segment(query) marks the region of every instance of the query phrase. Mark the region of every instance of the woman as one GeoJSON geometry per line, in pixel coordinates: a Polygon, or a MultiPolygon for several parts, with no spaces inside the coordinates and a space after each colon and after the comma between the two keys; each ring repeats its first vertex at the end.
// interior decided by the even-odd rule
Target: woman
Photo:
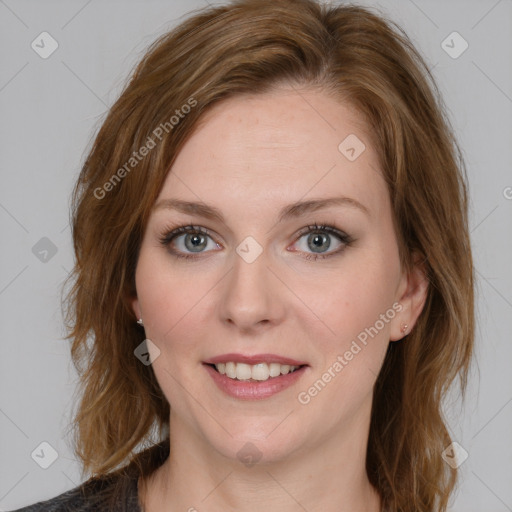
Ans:
{"type": "Polygon", "coordinates": [[[323,7],[312,0],[242,0],[195,14],[157,42],[148,51],[100,129],[75,188],[73,210],[73,236],[76,258],[68,314],[73,359],[81,377],[81,395],[75,417],[76,451],[90,480],[65,494],[22,510],[94,510],[173,510],[445,511],[457,477],[456,465],[446,463],[442,454],[453,447],[440,406],[456,376],[464,393],[473,347],[473,271],[467,219],[467,193],[462,159],[428,69],[405,35],[393,24],[363,8],[352,6],[323,7]]]}

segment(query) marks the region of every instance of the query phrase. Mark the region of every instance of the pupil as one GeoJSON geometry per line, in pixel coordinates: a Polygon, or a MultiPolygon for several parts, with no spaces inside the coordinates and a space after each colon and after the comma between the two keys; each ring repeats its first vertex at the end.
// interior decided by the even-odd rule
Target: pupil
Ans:
{"type": "Polygon", "coordinates": [[[205,239],[202,235],[194,234],[186,237],[185,242],[185,244],[189,250],[194,250],[192,251],[198,252],[197,248],[198,250],[202,249],[206,246],[205,239]]]}
{"type": "Polygon", "coordinates": [[[310,240],[311,240],[313,244],[312,249],[316,252],[322,252],[317,250],[319,249],[328,249],[330,245],[330,239],[324,234],[313,234],[315,235],[311,235],[310,240]]]}

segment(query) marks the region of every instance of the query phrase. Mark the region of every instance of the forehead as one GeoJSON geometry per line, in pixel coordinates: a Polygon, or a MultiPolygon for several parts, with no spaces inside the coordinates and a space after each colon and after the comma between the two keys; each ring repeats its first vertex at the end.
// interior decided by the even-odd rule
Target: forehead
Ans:
{"type": "Polygon", "coordinates": [[[233,214],[262,215],[266,209],[273,209],[303,199],[343,195],[361,202],[378,215],[387,207],[387,190],[379,168],[378,158],[370,143],[363,119],[355,109],[319,91],[282,88],[265,94],[236,96],[217,104],[205,114],[178,155],[166,179],[159,198],[175,198],[212,204],[227,212],[233,206],[233,214]]]}

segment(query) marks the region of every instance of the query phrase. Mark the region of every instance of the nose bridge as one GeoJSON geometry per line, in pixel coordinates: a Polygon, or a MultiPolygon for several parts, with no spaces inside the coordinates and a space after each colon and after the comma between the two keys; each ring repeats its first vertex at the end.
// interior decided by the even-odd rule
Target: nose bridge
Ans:
{"type": "Polygon", "coordinates": [[[280,314],[279,299],[276,294],[276,280],[269,268],[268,252],[252,237],[247,237],[237,247],[233,259],[233,267],[228,278],[224,293],[222,315],[225,320],[229,320],[241,328],[248,329],[262,322],[275,321],[280,314]]]}

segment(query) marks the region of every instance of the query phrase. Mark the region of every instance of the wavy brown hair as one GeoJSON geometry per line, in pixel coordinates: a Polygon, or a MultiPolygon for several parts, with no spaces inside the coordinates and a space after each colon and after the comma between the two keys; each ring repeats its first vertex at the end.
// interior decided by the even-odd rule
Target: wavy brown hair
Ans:
{"type": "Polygon", "coordinates": [[[136,324],[130,301],[135,295],[135,275],[138,253],[149,214],[176,156],[207,110],[222,100],[236,95],[265,93],[280,85],[312,88],[353,106],[364,118],[380,160],[380,170],[388,185],[402,266],[409,271],[420,260],[430,281],[426,304],[412,332],[401,343],[391,343],[375,386],[366,464],[368,476],[382,498],[383,511],[445,511],[458,474],[442,460],[441,453],[451,442],[442,408],[444,399],[456,376],[464,399],[474,342],[473,265],[468,231],[466,174],[463,161],[438,90],[425,61],[402,30],[382,14],[355,5],[329,6],[310,0],[243,0],[197,12],[151,45],[99,129],[81,171],[72,196],[72,232],[76,261],[66,299],[66,323],[72,344],[72,358],[80,377],[78,406],[73,424],[75,451],[90,478],[127,473],[128,469],[147,477],[166,457],[170,408],[150,366],[144,366],[133,353],[144,338],[144,330],[136,324]],[[156,440],[157,447],[141,452],[140,447],[156,440]],[[155,144],[142,158],[141,147],[150,145],[155,144]]]}

